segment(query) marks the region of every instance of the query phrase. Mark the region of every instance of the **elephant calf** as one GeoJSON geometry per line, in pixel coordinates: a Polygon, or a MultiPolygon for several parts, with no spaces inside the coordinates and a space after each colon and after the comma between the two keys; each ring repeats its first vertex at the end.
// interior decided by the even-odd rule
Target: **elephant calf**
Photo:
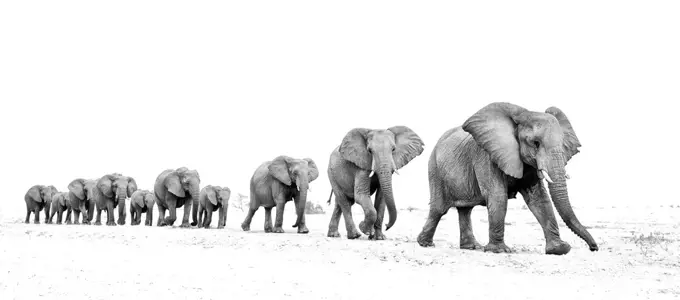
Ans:
{"type": "Polygon", "coordinates": [[[141,222],[141,214],[146,212],[145,226],[152,226],[153,210],[155,199],[153,192],[146,190],[137,190],[132,194],[130,204],[131,225],[139,225],[141,222]]]}
{"type": "Polygon", "coordinates": [[[286,156],[280,156],[271,161],[264,162],[255,170],[250,183],[250,207],[247,215],[240,227],[245,231],[249,231],[251,222],[254,214],[262,205],[265,209],[265,223],[264,228],[265,232],[283,233],[283,213],[286,202],[294,200],[296,207],[297,219],[293,227],[298,227],[298,233],[305,234],[309,232],[305,224],[305,209],[309,184],[319,176],[318,168],[311,158],[297,159],[286,156]],[[271,221],[271,210],[276,205],[276,219],[273,229],[271,221]]]}
{"type": "Polygon", "coordinates": [[[53,198],[56,193],[58,193],[57,189],[53,185],[48,186],[42,185],[34,185],[29,189],[25,195],[25,199],[27,211],[26,216],[25,223],[29,224],[30,215],[32,211],[35,216],[34,223],[39,225],[39,212],[44,209],[45,211],[45,222],[49,224],[49,219],[50,207],[53,198]]]}
{"type": "Polygon", "coordinates": [[[56,224],[62,224],[63,211],[67,211],[66,220],[66,224],[71,224],[71,215],[72,211],[71,202],[69,198],[69,193],[65,192],[60,192],[54,195],[52,200],[51,211],[48,222],[52,224],[52,220],[55,214],[57,214],[57,219],[56,224]]]}
{"type": "Polygon", "coordinates": [[[199,195],[199,199],[193,199],[194,203],[192,205],[192,215],[193,221],[190,225],[206,228],[206,229],[210,228],[210,224],[212,219],[212,212],[219,210],[218,229],[223,229],[226,223],[230,194],[232,193],[228,187],[213,186],[209,185],[202,189],[199,195]]]}

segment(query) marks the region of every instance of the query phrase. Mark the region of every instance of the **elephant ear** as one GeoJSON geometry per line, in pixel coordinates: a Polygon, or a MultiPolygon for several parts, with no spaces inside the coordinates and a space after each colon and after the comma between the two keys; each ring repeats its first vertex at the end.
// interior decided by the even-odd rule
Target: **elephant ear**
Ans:
{"type": "Polygon", "coordinates": [[[308,163],[309,171],[309,175],[308,173],[309,178],[309,182],[311,182],[318,178],[319,175],[319,171],[317,166],[314,161],[310,158],[304,158],[304,160],[308,163]]]}
{"type": "Polygon", "coordinates": [[[559,108],[555,107],[549,107],[545,112],[552,115],[557,119],[559,123],[562,128],[564,136],[563,141],[563,146],[565,158],[565,161],[569,161],[573,156],[580,152],[577,147],[581,147],[581,145],[570,122],[567,117],[559,108]]]}
{"type": "Polygon", "coordinates": [[[462,127],[463,130],[471,134],[474,139],[478,144],[482,148],[489,154],[491,161],[497,165],[504,173],[515,178],[521,178],[523,175],[523,163],[520,156],[520,150],[518,141],[515,133],[517,125],[514,119],[527,110],[519,106],[510,103],[502,102],[496,102],[486,106],[465,121],[462,127]]]}
{"type": "Polygon", "coordinates": [[[132,197],[132,195],[138,188],[135,180],[131,177],[129,177],[128,182],[127,190],[127,194],[128,198],[132,197]]]}
{"type": "Polygon", "coordinates": [[[165,186],[168,190],[170,192],[174,195],[181,198],[185,197],[185,192],[181,183],[179,177],[176,172],[171,172],[166,178],[164,184],[165,186]]]}
{"type": "Polygon", "coordinates": [[[369,151],[367,142],[368,134],[371,130],[364,128],[355,128],[350,130],[343,139],[339,149],[341,156],[345,159],[353,163],[360,168],[366,170],[372,170],[372,157],[369,151]]]}
{"type": "Polygon", "coordinates": [[[97,181],[97,188],[107,197],[112,197],[114,196],[113,191],[111,187],[114,180],[116,179],[112,177],[114,176],[109,174],[104,176],[97,181]]]}
{"type": "Polygon", "coordinates": [[[411,129],[405,126],[395,126],[387,129],[395,135],[395,150],[393,154],[393,158],[398,170],[410,162],[414,158],[422,153],[424,149],[424,144],[421,138],[411,129]]]}
{"type": "Polygon", "coordinates": [[[268,167],[269,173],[275,178],[287,186],[289,186],[293,183],[290,177],[288,163],[292,158],[285,156],[279,156],[272,161],[268,167]]]}
{"type": "Polygon", "coordinates": [[[68,186],[69,191],[73,193],[78,199],[83,200],[85,199],[84,185],[82,179],[74,179],[68,186]]]}
{"type": "Polygon", "coordinates": [[[33,187],[29,189],[28,193],[27,193],[31,199],[37,202],[43,202],[43,200],[41,194],[41,189],[44,187],[42,186],[33,186],[33,187]]]}
{"type": "Polygon", "coordinates": [[[66,205],[67,198],[67,194],[65,193],[60,193],[54,196],[57,197],[59,205],[64,206],[66,205]]]}
{"type": "Polygon", "coordinates": [[[143,207],[145,206],[144,203],[145,194],[143,193],[136,193],[132,195],[135,197],[132,197],[131,195],[131,206],[133,203],[135,204],[139,207],[143,207]]]}
{"type": "Polygon", "coordinates": [[[215,191],[216,190],[212,187],[207,187],[206,190],[206,195],[209,200],[213,205],[217,205],[217,199],[215,191]]]}

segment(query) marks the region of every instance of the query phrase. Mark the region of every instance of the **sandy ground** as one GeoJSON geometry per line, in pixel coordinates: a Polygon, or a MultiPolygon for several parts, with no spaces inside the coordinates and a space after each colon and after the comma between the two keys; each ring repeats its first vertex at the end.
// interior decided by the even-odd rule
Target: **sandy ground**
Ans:
{"type": "MultiPolygon", "coordinates": [[[[521,200],[513,202],[506,220],[506,241],[517,253],[498,254],[459,250],[457,214],[451,210],[441,223],[435,236],[436,248],[422,248],[414,241],[426,218],[426,210],[401,211],[395,227],[386,233],[388,240],[376,242],[365,239],[346,240],[343,221],[340,230],[343,238],[335,239],[325,237],[330,214],[306,216],[310,234],[299,236],[291,226],[294,221],[292,206],[286,211],[283,234],[263,233],[263,209],[256,214],[249,233],[239,229],[244,213],[232,208],[229,213],[226,230],[217,230],[215,214],[211,230],[130,226],[92,226],[23,224],[23,212],[2,213],[0,225],[0,299],[253,299],[367,299],[376,297],[414,299],[431,296],[495,299],[575,299],[677,299],[680,295],[680,206],[629,208],[624,207],[610,208],[576,209],[576,213],[600,244],[600,252],[588,252],[586,245],[560,223],[562,237],[574,247],[567,256],[558,257],[543,255],[544,242],[541,229],[529,211],[521,208],[521,200]]],[[[486,209],[478,206],[473,213],[474,229],[479,241],[484,244],[487,239],[486,209]]],[[[361,218],[360,207],[354,207],[354,217],[357,224],[361,218]]]]}

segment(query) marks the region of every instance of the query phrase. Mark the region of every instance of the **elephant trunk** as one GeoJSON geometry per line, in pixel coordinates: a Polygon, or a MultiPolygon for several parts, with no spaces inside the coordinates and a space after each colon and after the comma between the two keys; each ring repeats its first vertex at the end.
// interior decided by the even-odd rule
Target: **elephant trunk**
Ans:
{"type": "Polygon", "coordinates": [[[295,227],[301,225],[305,212],[309,183],[305,180],[299,182],[298,184],[299,191],[297,195],[298,198],[296,208],[297,218],[295,224],[292,226],[295,227]]]}
{"type": "Polygon", "coordinates": [[[566,181],[565,160],[562,152],[554,151],[550,155],[547,167],[547,172],[551,180],[548,183],[550,195],[558,213],[569,229],[582,239],[588,244],[591,251],[598,251],[598,245],[588,231],[580,222],[575,215],[570,203],[568,194],[566,181]]]}
{"type": "Polygon", "coordinates": [[[382,196],[382,201],[384,201],[389,214],[389,219],[385,230],[389,230],[395,223],[397,218],[397,212],[394,199],[392,187],[392,175],[396,170],[396,165],[393,159],[391,152],[386,152],[374,158],[374,170],[378,177],[382,196]]]}

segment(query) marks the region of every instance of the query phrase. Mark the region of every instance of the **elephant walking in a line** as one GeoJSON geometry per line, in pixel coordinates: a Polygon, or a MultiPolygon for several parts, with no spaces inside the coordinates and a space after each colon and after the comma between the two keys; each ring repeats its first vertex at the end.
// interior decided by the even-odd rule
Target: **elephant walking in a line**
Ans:
{"type": "Polygon", "coordinates": [[[83,213],[82,222],[83,225],[89,225],[91,220],[92,220],[95,207],[94,198],[94,191],[96,187],[96,180],[89,179],[77,178],[68,185],[69,193],[68,198],[71,202],[71,208],[73,211],[74,220],[73,224],[79,224],[80,214],[83,213]]]}
{"type": "Polygon", "coordinates": [[[71,216],[72,212],[71,203],[68,192],[59,192],[54,195],[52,202],[51,210],[48,223],[51,223],[55,214],[57,214],[57,219],[56,224],[62,224],[63,212],[65,211],[67,212],[66,219],[66,224],[71,224],[71,216]]]}
{"type": "Polygon", "coordinates": [[[141,222],[141,214],[146,212],[145,226],[152,226],[153,210],[155,199],[153,192],[146,190],[137,190],[131,195],[130,205],[131,225],[139,225],[141,222]]]}
{"type": "Polygon", "coordinates": [[[192,221],[191,225],[200,228],[209,229],[212,219],[212,213],[219,210],[218,223],[217,228],[221,229],[226,226],[227,214],[231,192],[228,187],[224,187],[208,185],[204,187],[201,191],[198,199],[193,199],[194,203],[192,205],[192,221]]]}
{"type": "Polygon", "coordinates": [[[154,192],[159,213],[158,222],[157,226],[172,226],[177,218],[176,213],[176,209],[184,206],[184,212],[180,228],[189,228],[190,224],[189,219],[194,199],[199,199],[200,185],[200,178],[199,173],[195,170],[190,170],[185,167],[181,167],[175,170],[171,169],[165,170],[158,175],[154,185],[154,192]],[[169,217],[165,216],[166,210],[169,210],[169,217]]]}
{"type": "Polygon", "coordinates": [[[412,130],[405,126],[395,126],[384,130],[377,130],[362,128],[356,128],[351,130],[346,134],[341,143],[331,154],[328,166],[328,175],[332,188],[331,195],[336,195],[336,204],[330,220],[328,232],[328,237],[339,237],[338,228],[341,214],[344,218],[348,239],[356,239],[361,235],[357,230],[352,218],[351,207],[354,203],[361,205],[365,215],[364,220],[360,222],[359,229],[371,239],[382,240],[386,239],[381,228],[386,207],[391,218],[386,226],[386,231],[396,223],[397,211],[392,190],[392,175],[424,151],[424,144],[420,137],[412,130]],[[376,192],[375,203],[371,202],[371,196],[376,192]]]}
{"type": "Polygon", "coordinates": [[[137,189],[136,181],[132,177],[124,176],[118,173],[103,175],[97,182],[96,186],[93,191],[95,206],[96,204],[97,215],[94,225],[101,225],[101,215],[102,211],[107,211],[107,221],[106,225],[111,226],[115,226],[114,209],[118,206],[118,225],[124,225],[126,216],[125,204],[125,200],[133,194],[137,189]]]}
{"type": "Polygon", "coordinates": [[[566,115],[557,107],[550,107],[544,112],[532,112],[511,103],[491,103],[466,120],[462,126],[448,130],[438,141],[430,157],[428,169],[430,192],[430,209],[428,218],[417,240],[422,247],[434,246],[433,237],[438,223],[451,207],[456,207],[459,216],[460,238],[460,249],[481,249],[497,253],[512,251],[504,242],[504,224],[508,200],[520,193],[543,230],[546,241],[545,253],[559,255],[568,253],[572,247],[561,239],[550,199],[554,202],[557,211],[568,227],[588,244],[591,251],[598,251],[598,245],[584,226],[580,223],[571,207],[567,189],[565,165],[578,152],[581,145],[566,115]],[[477,204],[488,207],[489,243],[483,248],[474,237],[471,222],[471,211],[477,204]],[[543,179],[547,180],[550,197],[542,184],[543,179]]]}
{"type": "Polygon", "coordinates": [[[39,212],[44,209],[45,215],[45,222],[49,224],[49,218],[50,208],[54,195],[58,193],[57,189],[53,185],[48,186],[42,185],[34,185],[26,192],[25,197],[25,201],[27,210],[26,214],[25,223],[29,223],[31,213],[34,213],[34,223],[39,225],[39,212]]]}

